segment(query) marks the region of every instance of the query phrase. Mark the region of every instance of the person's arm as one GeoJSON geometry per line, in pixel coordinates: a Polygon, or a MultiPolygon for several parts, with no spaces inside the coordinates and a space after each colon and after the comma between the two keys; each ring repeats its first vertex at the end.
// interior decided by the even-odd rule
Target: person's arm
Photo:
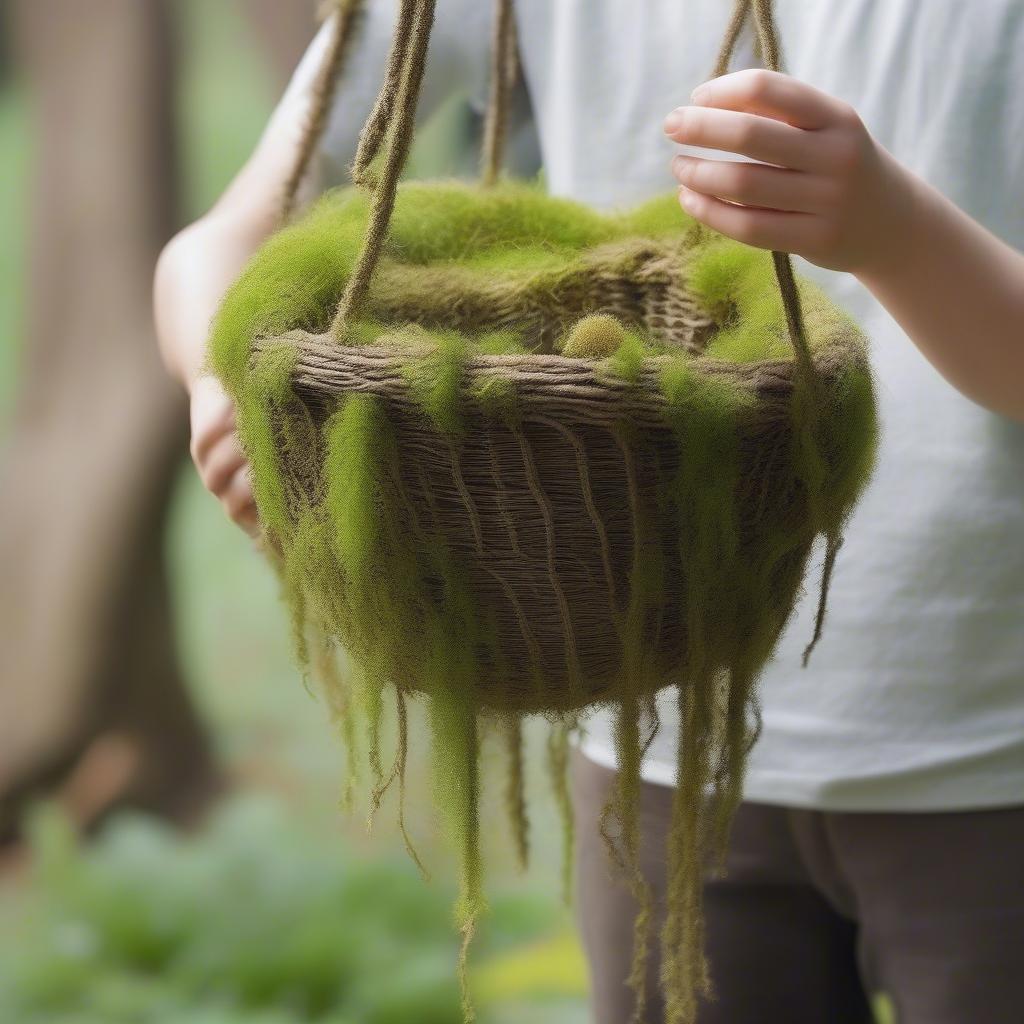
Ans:
{"type": "MultiPolygon", "coordinates": [[[[251,158],[210,212],[178,234],[164,249],[155,275],[155,311],[160,350],[168,370],[189,391],[192,429],[191,452],[204,485],[219,499],[230,517],[254,536],[260,528],[244,455],[236,434],[233,404],[217,380],[205,372],[209,327],[223,297],[255,251],[277,226],[284,185],[290,172],[309,109],[312,82],[320,66],[332,25],[327,23],[309,49],[251,158]]],[[[338,173],[355,152],[359,131],[375,99],[392,38],[397,1],[383,1],[366,6],[337,90],[341,102],[330,123],[330,156],[338,173]]],[[[471,84],[476,66],[468,58],[488,32],[490,12],[468,1],[439,11],[417,113],[418,123],[429,117],[447,97],[471,84]]]]}
{"type": "Polygon", "coordinates": [[[277,225],[282,190],[296,150],[298,126],[302,124],[304,98],[294,95],[278,111],[249,161],[212,210],[174,237],[161,254],[154,281],[154,307],[161,354],[170,373],[183,385],[190,395],[191,453],[204,485],[219,499],[230,517],[250,533],[257,531],[257,518],[245,460],[234,427],[234,406],[217,379],[205,373],[205,348],[210,325],[223,296],[256,249],[277,225]]]}
{"type": "Polygon", "coordinates": [[[853,273],[881,302],[940,373],[961,393],[991,410],[1024,422],[1024,255],[1006,245],[885,151],[871,136],[851,106],[791,77],[763,70],[746,70],[715,79],[695,89],[691,105],[674,110],[666,119],[665,132],[679,143],[740,154],[757,163],[717,160],[679,154],[673,161],[683,207],[699,220],[726,235],[755,246],[796,253],[821,266],[853,273]]]}

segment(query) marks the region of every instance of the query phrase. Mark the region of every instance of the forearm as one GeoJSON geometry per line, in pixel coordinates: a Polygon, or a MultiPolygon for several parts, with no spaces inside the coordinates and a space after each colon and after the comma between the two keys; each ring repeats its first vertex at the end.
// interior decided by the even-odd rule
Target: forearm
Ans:
{"type": "MultiPolygon", "coordinates": [[[[295,88],[286,93],[252,155],[210,212],[179,233],[164,249],[157,268],[154,285],[154,305],[160,350],[169,371],[188,389],[205,366],[205,347],[210,325],[224,295],[257,248],[279,225],[285,184],[292,171],[301,135],[308,116],[309,94],[305,88],[295,88]]],[[[308,175],[301,195],[307,196],[317,188],[316,173],[308,175]]]]}
{"type": "Polygon", "coordinates": [[[205,365],[205,347],[210,325],[224,295],[257,248],[273,229],[273,220],[259,216],[239,217],[215,209],[182,231],[168,244],[161,256],[156,273],[154,302],[157,332],[162,356],[170,373],[188,390],[205,365]]]}
{"type": "Polygon", "coordinates": [[[999,240],[929,185],[901,168],[907,194],[906,215],[894,224],[876,258],[854,272],[884,306],[933,365],[958,390],[985,407],[1012,418],[1024,421],[1024,256],[999,240]]]}

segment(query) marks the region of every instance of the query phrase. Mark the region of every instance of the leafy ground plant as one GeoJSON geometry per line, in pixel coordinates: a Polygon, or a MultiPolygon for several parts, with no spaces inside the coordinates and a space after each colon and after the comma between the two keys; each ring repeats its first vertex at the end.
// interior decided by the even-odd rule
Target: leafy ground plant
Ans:
{"type": "MultiPolygon", "coordinates": [[[[34,820],[34,865],[30,881],[4,897],[3,915],[20,919],[0,940],[0,1019],[11,1024],[388,1024],[455,1024],[461,1020],[460,999],[453,966],[458,950],[449,915],[451,893],[444,885],[428,886],[402,858],[372,861],[355,858],[333,844],[311,839],[273,802],[244,797],[226,805],[199,837],[185,841],[151,820],[135,817],[115,821],[92,847],[80,847],[60,817],[45,809],[34,820]]],[[[529,950],[558,931],[560,917],[550,900],[521,893],[495,899],[479,949],[481,1022],[493,1019],[487,1004],[501,1002],[503,1014],[533,988],[552,997],[580,997],[582,970],[573,946],[554,940],[551,950],[568,949],[557,971],[518,970],[532,963],[529,950]]],[[[521,1022],[547,1019],[539,1007],[517,1017],[521,1022]]]]}

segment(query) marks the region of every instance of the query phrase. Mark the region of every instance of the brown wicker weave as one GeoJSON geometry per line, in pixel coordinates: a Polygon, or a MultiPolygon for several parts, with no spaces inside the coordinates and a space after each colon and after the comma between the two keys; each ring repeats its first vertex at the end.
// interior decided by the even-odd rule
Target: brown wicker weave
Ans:
{"type": "MultiPolygon", "coordinates": [[[[292,333],[286,340],[298,350],[293,387],[321,424],[348,394],[371,394],[382,399],[398,445],[403,527],[419,537],[443,537],[462,569],[482,616],[499,623],[501,660],[480,673],[476,700],[481,706],[523,712],[578,708],[616,697],[609,688],[621,670],[623,652],[619,633],[626,609],[635,543],[657,544],[668,559],[668,597],[661,620],[648,626],[647,641],[662,672],[651,676],[646,685],[655,690],[674,681],[686,647],[681,603],[685,590],[673,530],[676,522],[664,509],[660,489],[675,472],[679,454],[657,379],[659,360],[652,359],[636,385],[612,377],[595,361],[548,355],[471,357],[463,391],[471,397],[477,383],[495,376],[511,383],[517,396],[517,421],[505,424],[467,399],[465,432],[457,446],[426,419],[409,389],[407,354],[374,347],[345,347],[322,335],[292,333]],[[635,523],[646,523],[651,536],[637,541],[635,523]]],[[[777,489],[792,477],[775,471],[792,447],[792,402],[796,364],[791,360],[743,364],[697,358],[695,370],[733,379],[754,399],[740,431],[742,535],[756,545],[763,507],[784,507],[790,502],[777,489]]],[[[616,280],[603,292],[598,276],[589,280],[606,302],[586,306],[646,325],[665,341],[698,352],[714,326],[680,290],[671,290],[660,270],[666,263],[659,255],[630,280],[616,280]]],[[[816,347],[814,365],[819,386],[829,390],[849,367],[852,338],[842,327],[816,347]]],[[[782,624],[793,604],[813,537],[811,533],[778,592],[778,609],[763,611],[782,624]]],[[[495,324],[517,316],[507,307],[495,307],[495,324]]],[[[551,334],[552,325],[537,323],[538,340],[551,334]]],[[[404,677],[414,689],[418,674],[412,665],[404,677]]],[[[298,481],[296,486],[319,487],[316,481],[298,481]]],[[[567,322],[579,316],[566,304],[567,322]]]]}

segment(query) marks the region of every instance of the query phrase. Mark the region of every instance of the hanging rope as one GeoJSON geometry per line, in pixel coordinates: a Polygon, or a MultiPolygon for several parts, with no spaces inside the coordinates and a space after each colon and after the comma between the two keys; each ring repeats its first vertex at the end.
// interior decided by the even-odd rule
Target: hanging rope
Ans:
{"type": "MultiPolygon", "coordinates": [[[[752,12],[757,39],[763,62],[768,70],[781,71],[781,58],[778,34],[772,7],[772,0],[737,0],[728,24],[713,76],[717,77],[727,73],[739,38],[748,17],[752,12]]],[[[772,251],[772,260],[786,317],[788,332],[798,368],[804,381],[813,386],[816,380],[816,372],[807,339],[801,302],[792,267],[792,261],[788,252],[772,251]]]]}
{"type": "Polygon", "coordinates": [[[831,531],[826,538],[826,550],[823,562],[818,605],[816,610],[815,623],[812,638],[805,648],[802,655],[802,667],[807,668],[811,656],[822,636],[828,607],[828,595],[830,591],[833,574],[838,553],[844,542],[842,535],[837,531],[831,531]]]}
{"type": "MultiPolygon", "coordinates": [[[[793,348],[800,377],[809,389],[810,411],[812,418],[820,409],[817,391],[817,374],[807,341],[801,302],[789,254],[773,250],[772,256],[775,273],[784,307],[789,335],[793,348]]],[[[727,73],[737,42],[748,16],[752,12],[759,51],[764,64],[770,70],[779,71],[782,64],[778,33],[771,0],[736,0],[715,70],[715,77],[727,73]]],[[[802,664],[805,669],[821,638],[827,613],[828,601],[836,560],[843,541],[841,526],[832,525],[825,533],[826,544],[812,638],[803,651],[802,664]]]]}
{"type": "Polygon", "coordinates": [[[511,0],[496,0],[491,43],[491,62],[489,98],[484,127],[481,166],[481,179],[484,186],[493,185],[498,179],[502,166],[508,131],[508,119],[512,91],[518,74],[517,40],[511,0]]]}
{"type": "Polygon", "coordinates": [[[307,120],[301,135],[293,166],[283,187],[280,215],[281,223],[286,222],[294,211],[297,195],[324,132],[343,64],[355,34],[353,27],[358,19],[363,0],[335,0],[336,15],[324,60],[313,83],[307,120]]]}
{"type": "Polygon", "coordinates": [[[716,62],[712,77],[717,78],[728,73],[730,64],[737,44],[747,20],[750,8],[749,0],[736,0],[716,62]]]}
{"type": "MultiPolygon", "coordinates": [[[[374,187],[371,214],[364,245],[331,327],[332,335],[340,338],[351,315],[363,299],[380,255],[397,192],[397,181],[408,155],[436,0],[402,0],[384,83],[360,136],[352,171],[354,182],[374,187]],[[367,171],[386,143],[387,153],[379,182],[370,182],[367,171]]],[[[283,197],[282,220],[290,216],[300,186],[322,134],[362,0],[337,0],[337,13],[326,57],[314,84],[309,117],[283,197]]],[[[511,0],[496,0],[492,45],[492,66],[489,103],[485,121],[482,166],[483,184],[494,184],[500,172],[507,130],[509,100],[517,71],[517,52],[511,0]]],[[[763,63],[771,70],[780,70],[781,56],[771,0],[736,0],[714,71],[715,76],[726,73],[745,23],[752,12],[763,63]]],[[[815,371],[806,335],[802,307],[789,254],[773,250],[772,259],[797,365],[805,381],[814,384],[815,371]]]]}
{"type": "MultiPolygon", "coordinates": [[[[343,339],[350,319],[364,299],[374,270],[380,257],[397,193],[398,180],[407,158],[414,131],[416,109],[426,63],[426,57],[437,0],[411,0],[400,9],[395,36],[405,35],[408,41],[403,54],[392,114],[382,146],[386,146],[380,175],[373,185],[369,222],[360,253],[330,329],[336,339],[343,339]]],[[[382,92],[390,87],[386,80],[382,92]]]]}
{"type": "MultiPolygon", "coordinates": [[[[351,172],[353,183],[360,185],[372,185],[367,174],[369,167],[378,154],[393,116],[407,54],[409,38],[405,31],[396,31],[389,55],[385,79],[374,106],[361,131],[351,172]]],[[[402,0],[398,17],[399,26],[411,24],[414,0],[402,0]]]]}

